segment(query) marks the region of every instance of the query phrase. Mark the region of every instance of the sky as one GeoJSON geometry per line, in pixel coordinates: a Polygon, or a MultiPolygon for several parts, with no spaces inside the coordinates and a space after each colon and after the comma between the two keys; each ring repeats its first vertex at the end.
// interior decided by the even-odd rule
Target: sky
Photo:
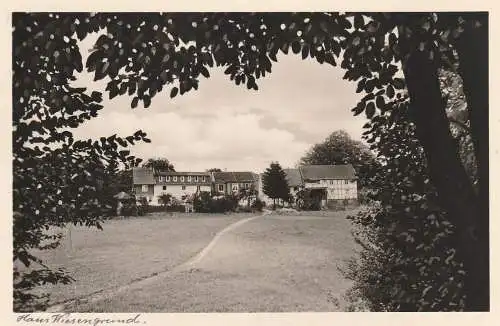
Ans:
{"type": "MultiPolygon", "coordinates": [[[[204,171],[210,168],[226,169],[230,171],[245,171],[262,172],[272,161],[277,161],[285,168],[294,166],[312,145],[322,141],[333,131],[343,129],[349,133],[353,139],[361,140],[362,127],[366,120],[364,114],[354,118],[350,109],[356,105],[361,96],[355,92],[355,83],[343,80],[344,71],[340,68],[325,64],[321,65],[312,59],[302,60],[300,56],[279,54],[277,63],[273,62],[272,73],[258,80],[259,91],[249,90],[243,85],[236,86],[223,72],[224,68],[209,68],[210,78],[201,77],[198,90],[170,99],[168,87],[153,98],[150,107],[146,109],[139,105],[135,110],[130,107],[132,97],[125,95],[109,99],[109,95],[104,93],[103,107],[98,117],[92,119],[74,131],[75,137],[94,138],[116,134],[127,137],[140,129],[147,133],[152,142],[138,144],[130,148],[132,154],[145,159],[159,157],[167,158],[174,166],[177,171],[204,171]]],[[[94,82],[91,74],[85,72],[79,75],[75,85],[86,87],[90,90],[104,91],[105,81],[94,82]]],[[[97,37],[85,38],[80,47],[85,60],[89,49],[97,37]]]]}

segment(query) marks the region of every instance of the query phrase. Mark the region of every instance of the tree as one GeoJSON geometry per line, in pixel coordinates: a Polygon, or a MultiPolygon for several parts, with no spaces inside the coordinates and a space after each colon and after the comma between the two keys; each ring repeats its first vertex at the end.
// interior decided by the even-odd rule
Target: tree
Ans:
{"type": "Polygon", "coordinates": [[[276,199],[280,199],[284,201],[288,201],[290,197],[289,187],[286,179],[286,175],[284,171],[278,162],[271,163],[269,168],[267,168],[263,175],[263,191],[267,196],[273,200],[274,205],[276,205],[276,199]]]}
{"type": "Polygon", "coordinates": [[[149,158],[143,165],[144,168],[151,168],[158,171],[168,171],[175,172],[175,170],[173,164],[171,164],[169,160],[165,158],[149,158]]]}
{"type": "MultiPolygon", "coordinates": [[[[107,34],[99,37],[86,63],[88,70],[94,73],[95,81],[110,77],[107,88],[110,98],[127,93],[132,96],[131,107],[137,107],[140,100],[147,108],[155,95],[167,87],[171,97],[197,89],[199,76],[210,77],[207,67],[222,66],[235,84],[258,90],[257,80],[272,71],[272,61],[278,61],[278,52],[300,54],[305,59],[309,57],[321,64],[337,65],[346,70],[345,79],[357,82],[357,91],[366,94],[353,110],[355,115],[364,112],[372,122],[387,116],[396,120],[399,110],[393,110],[402,99],[410,104],[410,113],[405,117],[415,125],[416,137],[423,149],[431,182],[435,186],[440,204],[453,219],[457,257],[466,265],[467,279],[464,285],[467,293],[466,310],[489,310],[489,254],[488,111],[488,13],[195,13],[149,14],[142,20],[131,14],[50,14],[25,14],[14,35],[20,41],[13,57],[24,56],[26,63],[14,60],[19,73],[14,77],[14,103],[24,103],[23,89],[40,89],[39,84],[46,85],[44,72],[31,79],[40,69],[29,70],[27,63],[36,65],[57,62],[59,74],[82,68],[74,34],[80,41],[90,32],[95,32],[106,27],[107,34]],[[451,134],[437,74],[439,68],[451,69],[458,63],[458,73],[462,76],[470,122],[471,136],[478,169],[478,190],[476,194],[458,154],[457,145],[451,134]],[[42,35],[35,47],[30,39],[23,43],[26,35],[42,35]],[[42,48],[49,53],[47,62],[37,51],[42,48]],[[398,63],[402,68],[404,79],[398,76],[398,63]],[[54,30],[58,38],[51,40],[54,30]],[[32,74],[24,79],[25,71],[32,74]],[[70,54],[71,60],[67,60],[66,52],[70,54]],[[35,78],[39,85],[32,85],[35,78]]],[[[42,89],[52,89],[53,110],[59,113],[58,105],[74,98],[64,92],[79,93],[67,88],[63,92],[50,85],[42,89]]],[[[49,83],[60,82],[59,75],[53,74],[49,83]]],[[[22,127],[28,130],[36,130],[37,124],[22,127]]],[[[398,140],[394,138],[392,146],[397,146],[398,140]]]]}
{"type": "Polygon", "coordinates": [[[374,155],[366,145],[359,141],[353,140],[345,130],[338,130],[329,135],[323,142],[313,145],[300,161],[300,165],[327,165],[352,164],[356,172],[360,179],[361,186],[365,186],[369,183],[370,171],[375,168],[377,162],[374,155]]]}
{"type": "Polygon", "coordinates": [[[171,203],[172,199],[172,195],[170,194],[162,194],[159,196],[159,200],[163,206],[164,207],[168,206],[171,203]]]}
{"type": "MultiPolygon", "coordinates": [[[[90,92],[83,88],[75,88],[72,84],[75,71],[81,72],[83,68],[81,55],[76,40],[72,37],[77,27],[76,20],[84,21],[88,14],[77,15],[29,14],[13,13],[13,106],[12,115],[13,125],[12,136],[13,158],[13,212],[14,311],[42,310],[49,299],[31,292],[36,287],[45,283],[71,282],[72,278],[62,269],[55,270],[34,255],[34,250],[49,250],[59,246],[61,234],[49,234],[46,230],[72,223],[100,228],[104,217],[110,210],[102,196],[103,183],[106,167],[119,161],[124,167],[136,165],[141,160],[130,155],[126,147],[142,141],[150,142],[145,133],[140,130],[133,135],[123,138],[113,135],[96,139],[74,139],[71,130],[97,115],[102,108],[102,95],[98,92],[90,92]]],[[[82,37],[93,29],[87,25],[77,33],[82,37]]],[[[99,29],[99,23],[94,28],[99,29]]]]}
{"type": "Polygon", "coordinates": [[[208,169],[207,172],[222,172],[222,170],[218,168],[210,168],[212,169],[208,169]]]}

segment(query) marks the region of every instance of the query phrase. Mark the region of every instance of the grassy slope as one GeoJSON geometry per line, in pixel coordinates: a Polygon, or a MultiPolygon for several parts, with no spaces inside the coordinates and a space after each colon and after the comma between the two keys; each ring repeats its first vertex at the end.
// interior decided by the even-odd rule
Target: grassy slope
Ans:
{"type": "Polygon", "coordinates": [[[328,217],[314,216],[268,216],[252,221],[225,235],[202,261],[190,271],[165,276],[156,283],[121,293],[110,299],[103,300],[87,305],[77,306],[75,310],[83,312],[225,312],[333,311],[342,310],[342,300],[338,300],[350,284],[340,276],[337,267],[342,261],[353,254],[354,243],[350,234],[350,223],[345,218],[347,212],[340,212],[328,217]]]}
{"type": "Polygon", "coordinates": [[[76,281],[69,285],[46,286],[42,291],[51,294],[51,302],[58,302],[88,294],[101,289],[126,284],[138,278],[169,269],[189,259],[206,246],[216,233],[228,225],[246,216],[215,215],[207,216],[160,216],[137,218],[126,220],[115,220],[104,223],[104,231],[82,227],[71,226],[71,242],[68,230],[64,230],[66,236],[61,247],[55,250],[44,252],[40,255],[50,267],[64,267],[76,281]]]}

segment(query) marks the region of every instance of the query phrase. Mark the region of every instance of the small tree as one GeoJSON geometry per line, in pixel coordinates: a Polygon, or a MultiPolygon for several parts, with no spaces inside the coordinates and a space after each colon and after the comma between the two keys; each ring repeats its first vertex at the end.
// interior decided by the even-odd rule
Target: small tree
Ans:
{"type": "Polygon", "coordinates": [[[172,195],[170,194],[162,194],[159,196],[159,200],[163,207],[165,207],[170,204],[172,197],[172,195]]]}
{"type": "Polygon", "coordinates": [[[266,170],[263,175],[263,191],[269,198],[273,199],[273,205],[276,206],[276,199],[281,199],[284,201],[288,201],[291,195],[290,195],[288,183],[286,179],[286,175],[284,171],[278,162],[273,162],[266,170]]]}

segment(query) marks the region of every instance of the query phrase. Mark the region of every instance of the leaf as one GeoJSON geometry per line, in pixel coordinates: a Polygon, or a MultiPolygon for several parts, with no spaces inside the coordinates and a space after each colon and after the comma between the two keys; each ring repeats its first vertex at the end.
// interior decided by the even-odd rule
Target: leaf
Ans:
{"type": "Polygon", "coordinates": [[[102,100],[102,94],[100,92],[94,91],[91,94],[91,99],[96,102],[101,102],[102,100]]]}
{"type": "Polygon", "coordinates": [[[376,104],[379,109],[383,109],[385,106],[385,101],[383,97],[384,96],[377,96],[376,100],[376,104]]]}
{"type": "Polygon", "coordinates": [[[390,33],[389,38],[389,44],[391,47],[395,45],[397,41],[397,38],[395,34],[394,33],[390,33]]]}
{"type": "Polygon", "coordinates": [[[365,109],[365,102],[362,101],[358,103],[356,107],[351,110],[352,111],[354,112],[354,116],[356,116],[363,112],[365,109]]]}
{"type": "Polygon", "coordinates": [[[132,108],[136,108],[138,105],[139,98],[138,97],[134,97],[132,101],[131,106],[132,108]]]}
{"type": "Polygon", "coordinates": [[[366,108],[366,115],[368,119],[371,119],[374,115],[376,110],[375,105],[373,102],[368,103],[368,104],[366,108]]]}
{"type": "Polygon", "coordinates": [[[286,42],[284,42],[281,47],[280,49],[283,53],[288,54],[289,44],[286,42]]]}
{"type": "Polygon", "coordinates": [[[302,59],[306,59],[309,54],[309,47],[307,45],[303,45],[301,55],[302,55],[302,59]]]}
{"type": "Polygon", "coordinates": [[[206,67],[202,66],[201,65],[200,70],[201,73],[205,78],[209,78],[210,75],[206,67]]]}
{"type": "Polygon", "coordinates": [[[392,85],[388,85],[386,92],[387,96],[391,99],[394,97],[395,93],[395,91],[392,85]]]}
{"type": "Polygon", "coordinates": [[[325,56],[325,62],[326,62],[332,65],[332,66],[336,66],[338,64],[336,64],[334,56],[330,53],[326,53],[325,56]]]}
{"type": "Polygon", "coordinates": [[[145,109],[146,108],[148,108],[150,106],[151,102],[151,97],[148,95],[144,95],[143,100],[145,109]]]}
{"type": "Polygon", "coordinates": [[[178,89],[177,87],[173,87],[170,93],[170,98],[174,98],[178,93],[178,89]]]}
{"type": "Polygon", "coordinates": [[[394,78],[393,80],[393,84],[396,89],[403,89],[405,88],[405,84],[403,79],[401,78],[394,78]]]}
{"type": "Polygon", "coordinates": [[[365,89],[366,78],[364,78],[360,80],[357,85],[356,93],[360,93],[361,91],[365,89]]]}
{"type": "Polygon", "coordinates": [[[295,41],[293,42],[292,43],[292,50],[294,54],[298,54],[301,50],[301,46],[299,42],[295,41]]]}
{"type": "Polygon", "coordinates": [[[367,80],[365,84],[365,90],[367,93],[371,93],[374,89],[375,85],[375,82],[372,80],[367,80]]]}
{"type": "Polygon", "coordinates": [[[354,25],[355,29],[362,29],[364,26],[364,22],[363,15],[361,14],[356,14],[354,17],[354,25]]]}

